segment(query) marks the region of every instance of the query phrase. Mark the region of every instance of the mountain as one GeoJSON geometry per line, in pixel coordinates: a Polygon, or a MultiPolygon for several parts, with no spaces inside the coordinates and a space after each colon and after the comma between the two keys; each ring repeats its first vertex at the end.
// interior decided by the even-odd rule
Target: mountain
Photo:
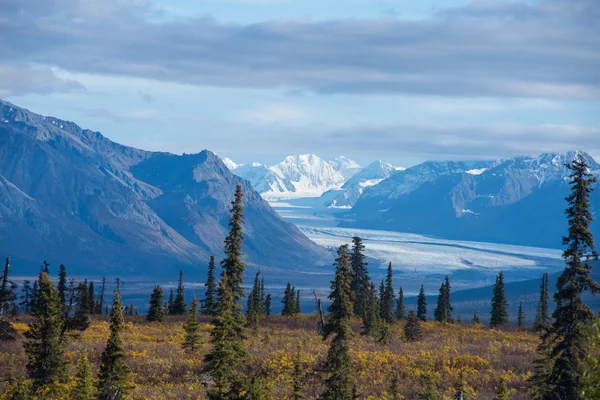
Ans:
{"type": "Polygon", "coordinates": [[[350,208],[355,205],[358,200],[361,196],[365,188],[373,186],[390,177],[396,170],[392,165],[379,160],[372,163],[352,176],[351,178],[346,181],[342,187],[343,191],[327,204],[330,207],[350,208]]]}
{"type": "Polygon", "coordinates": [[[357,163],[355,161],[343,156],[335,157],[333,161],[329,161],[330,165],[332,165],[334,169],[341,173],[345,180],[347,180],[360,171],[363,168],[357,163]]]}
{"type": "Polygon", "coordinates": [[[179,155],[143,151],[112,142],[99,133],[81,128],[71,122],[38,115],[0,100],[0,248],[19,265],[26,265],[32,272],[45,258],[55,265],[65,263],[70,270],[100,275],[172,275],[179,267],[195,272],[204,271],[209,256],[222,257],[223,242],[228,230],[229,209],[236,184],[243,184],[246,221],[245,229],[246,239],[244,250],[249,265],[261,266],[274,271],[291,265],[313,267],[326,264],[324,251],[304,236],[296,227],[280,218],[247,182],[234,175],[218,157],[209,151],[191,155],[179,155]]]}
{"type": "Polygon", "coordinates": [[[347,174],[358,165],[353,161],[340,156],[335,163],[326,161],[312,154],[288,156],[280,163],[269,167],[256,162],[250,165],[238,165],[229,159],[229,165],[233,166],[232,171],[237,175],[251,182],[253,188],[266,198],[285,198],[318,197],[328,190],[341,187],[346,180],[343,175],[336,167],[340,166],[347,174]]]}
{"type": "MultiPolygon", "coordinates": [[[[518,157],[504,160],[473,162],[427,162],[394,174],[389,178],[367,190],[347,215],[354,220],[350,225],[365,228],[394,230],[433,235],[455,239],[485,241],[556,248],[560,247],[560,237],[566,233],[566,221],[564,217],[565,197],[569,193],[568,172],[564,165],[579,154],[587,159],[592,171],[600,174],[600,165],[584,152],[563,153],[549,153],[534,157],[518,157]]],[[[596,191],[592,196],[592,205],[600,210],[600,197],[596,191]]],[[[591,226],[597,233],[599,223],[591,226]]]]}

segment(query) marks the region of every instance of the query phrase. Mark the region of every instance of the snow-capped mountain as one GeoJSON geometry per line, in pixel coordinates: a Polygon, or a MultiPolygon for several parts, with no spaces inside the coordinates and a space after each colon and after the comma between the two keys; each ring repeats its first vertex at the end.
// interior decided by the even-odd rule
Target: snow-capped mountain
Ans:
{"type": "Polygon", "coordinates": [[[265,198],[283,198],[318,197],[330,189],[338,189],[347,181],[342,172],[336,168],[342,168],[349,176],[349,170],[360,168],[356,162],[340,156],[333,162],[324,160],[312,154],[296,155],[286,157],[282,162],[272,166],[267,166],[257,163],[249,165],[239,165],[228,159],[227,164],[233,166],[232,173],[250,181],[254,189],[258,191],[265,198]]]}
{"type": "Polygon", "coordinates": [[[360,171],[363,168],[357,163],[355,161],[343,156],[340,156],[329,162],[333,167],[336,170],[341,173],[343,177],[347,180],[360,171]]]}
{"type": "Polygon", "coordinates": [[[223,163],[226,165],[229,170],[233,170],[237,168],[239,165],[229,158],[225,157],[226,158],[222,158],[223,163]]]}
{"type": "MultiPolygon", "coordinates": [[[[354,227],[393,230],[428,234],[456,239],[525,244],[546,247],[560,247],[560,238],[566,231],[564,212],[566,205],[563,199],[569,192],[568,178],[569,172],[565,165],[579,155],[586,159],[593,173],[600,175],[600,165],[589,155],[579,150],[565,153],[547,153],[534,157],[520,157],[490,161],[462,162],[427,162],[393,174],[387,179],[365,191],[349,214],[354,227]]],[[[592,205],[600,210],[600,195],[596,191],[592,195],[592,205]]]]}
{"type": "Polygon", "coordinates": [[[389,164],[379,160],[370,164],[346,181],[342,188],[344,190],[337,197],[327,204],[329,207],[349,208],[354,206],[366,188],[376,185],[385,179],[389,178],[392,173],[396,172],[396,168],[390,164],[389,164]]]}

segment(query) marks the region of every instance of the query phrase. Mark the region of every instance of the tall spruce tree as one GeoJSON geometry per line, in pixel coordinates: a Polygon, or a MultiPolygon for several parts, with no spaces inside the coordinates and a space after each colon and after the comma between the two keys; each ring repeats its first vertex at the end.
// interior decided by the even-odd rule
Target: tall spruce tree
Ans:
{"type": "Polygon", "coordinates": [[[16,283],[15,283],[9,279],[10,262],[10,258],[7,258],[6,261],[2,277],[0,279],[0,317],[6,314],[16,314],[17,304],[16,306],[17,295],[16,293],[17,287],[16,283]]]}
{"type": "Polygon", "coordinates": [[[261,296],[260,271],[258,271],[255,276],[253,286],[248,297],[247,307],[246,314],[247,324],[255,329],[258,329],[259,318],[262,313],[262,309],[260,297],[261,296]]]}
{"type": "Polygon", "coordinates": [[[403,288],[401,287],[400,286],[397,300],[396,307],[395,315],[397,320],[402,320],[406,319],[406,309],[404,303],[404,301],[403,288]]]}
{"type": "Polygon", "coordinates": [[[367,295],[367,310],[366,314],[362,317],[363,323],[363,334],[367,334],[375,337],[380,330],[381,320],[380,316],[379,303],[379,299],[377,295],[377,291],[376,287],[374,283],[370,283],[370,287],[369,291],[367,295]]]}
{"type": "Polygon", "coordinates": [[[205,298],[202,310],[203,314],[212,316],[216,315],[218,302],[217,296],[217,292],[216,269],[215,260],[214,256],[211,256],[208,267],[208,275],[206,285],[205,283],[206,289],[205,298]]]}
{"type": "Polygon", "coordinates": [[[196,298],[194,297],[191,303],[189,311],[189,315],[187,320],[184,326],[185,331],[185,335],[184,342],[182,347],[192,353],[198,350],[201,344],[201,337],[199,333],[200,324],[197,317],[198,312],[199,304],[196,298]]]}
{"type": "Polygon", "coordinates": [[[300,297],[300,292],[299,288],[296,292],[295,301],[295,308],[294,308],[296,316],[301,314],[301,307],[300,302],[301,304],[300,297]]]}
{"type": "Polygon", "coordinates": [[[65,264],[60,264],[59,269],[59,279],[57,287],[61,303],[63,305],[63,309],[67,309],[67,293],[68,289],[67,282],[67,270],[65,264]]]}
{"type": "Polygon", "coordinates": [[[95,382],[93,377],[90,363],[86,354],[83,354],[79,359],[77,366],[77,372],[75,378],[75,386],[71,395],[72,400],[97,400],[95,382]]]}
{"type": "Polygon", "coordinates": [[[381,319],[387,323],[393,323],[395,319],[394,311],[395,307],[395,295],[393,287],[393,276],[392,263],[390,262],[388,266],[383,295],[381,299],[380,310],[381,308],[381,319]]]}
{"type": "Polygon", "coordinates": [[[90,282],[88,288],[88,304],[87,309],[89,314],[94,314],[96,299],[95,293],[94,282],[90,282]]]}
{"type": "Polygon", "coordinates": [[[523,304],[522,299],[519,304],[518,312],[517,323],[518,327],[520,328],[524,327],[525,321],[524,313],[523,308],[523,304]]]}
{"type": "Polygon", "coordinates": [[[508,390],[506,386],[506,381],[504,377],[501,377],[499,385],[496,391],[496,395],[494,399],[495,400],[509,400],[508,394],[508,390]]]}
{"type": "Polygon", "coordinates": [[[504,276],[502,270],[497,277],[496,282],[494,287],[493,296],[491,302],[491,310],[490,327],[498,327],[508,325],[509,323],[508,310],[507,312],[508,303],[505,294],[504,276]]]}
{"type": "Polygon", "coordinates": [[[351,259],[351,265],[354,275],[351,288],[354,296],[354,314],[358,317],[365,318],[368,306],[368,300],[370,285],[370,279],[364,252],[365,247],[361,238],[357,236],[352,238],[351,259]]]}
{"type": "Polygon", "coordinates": [[[32,299],[32,294],[33,296],[31,282],[28,280],[24,280],[22,286],[22,293],[20,297],[21,301],[19,305],[22,309],[24,313],[28,314],[31,313],[32,299]]]}
{"type": "Polygon", "coordinates": [[[417,316],[413,310],[411,310],[408,315],[404,327],[404,336],[407,341],[412,342],[421,340],[422,334],[420,324],[420,320],[417,316]]]}
{"type": "Polygon", "coordinates": [[[294,359],[294,366],[292,378],[292,400],[300,400],[304,398],[302,393],[304,384],[303,381],[304,377],[304,373],[302,368],[301,351],[301,347],[302,346],[298,345],[296,355],[294,359]]]}
{"type": "Polygon", "coordinates": [[[450,303],[450,293],[451,289],[448,275],[446,275],[445,282],[441,285],[439,293],[437,306],[434,312],[434,319],[438,322],[445,323],[452,322],[451,312],[453,309],[450,303]]]}
{"type": "Polygon", "coordinates": [[[265,310],[265,314],[266,316],[270,316],[272,313],[272,308],[271,310],[272,304],[272,296],[271,294],[267,294],[265,298],[264,306],[265,310]]]}
{"type": "Polygon", "coordinates": [[[332,302],[328,309],[330,316],[324,328],[324,339],[334,334],[325,364],[325,368],[328,374],[325,380],[325,389],[320,398],[324,400],[354,400],[353,390],[354,384],[352,369],[352,362],[349,351],[349,345],[352,335],[350,320],[353,315],[353,307],[351,286],[353,277],[353,273],[350,263],[350,255],[347,245],[342,245],[338,250],[334,265],[336,270],[335,279],[332,283],[329,298],[332,302]]]}
{"type": "Polygon", "coordinates": [[[296,291],[289,281],[284,291],[284,295],[282,299],[283,306],[281,314],[287,316],[291,316],[296,314],[296,303],[295,301],[296,291]]]}
{"type": "Polygon", "coordinates": [[[166,318],[165,311],[163,304],[164,302],[164,298],[163,289],[158,285],[156,285],[153,290],[150,299],[148,312],[146,316],[147,321],[152,322],[164,322],[166,318]]]}
{"type": "Polygon", "coordinates": [[[187,306],[185,300],[184,288],[183,281],[183,273],[180,269],[179,275],[179,279],[173,304],[173,308],[172,315],[184,315],[187,311],[187,306]]]}
{"type": "Polygon", "coordinates": [[[33,390],[46,386],[50,386],[66,378],[66,364],[61,336],[63,328],[62,306],[58,291],[45,272],[41,272],[38,279],[37,299],[32,311],[33,320],[29,325],[29,329],[26,333],[25,351],[28,357],[27,368],[28,374],[32,381],[33,390]]]}
{"type": "Polygon", "coordinates": [[[540,287],[540,297],[538,303],[535,322],[534,323],[534,329],[540,332],[547,328],[550,325],[551,321],[549,313],[549,275],[547,272],[542,275],[542,281],[540,287]]]}
{"type": "MultiPolygon", "coordinates": [[[[221,263],[223,270],[222,276],[227,276],[227,283],[231,288],[235,304],[243,299],[244,295],[243,280],[243,276],[245,269],[245,265],[242,260],[243,254],[242,250],[244,237],[243,232],[244,219],[242,186],[239,183],[236,188],[235,198],[232,203],[231,214],[232,214],[229,222],[230,232],[225,241],[225,248],[224,250],[226,257],[221,263]]],[[[235,307],[234,314],[241,314],[241,307],[235,307]]]]}
{"type": "Polygon", "coordinates": [[[104,303],[105,289],[106,283],[106,279],[104,276],[102,280],[102,285],[100,294],[96,300],[95,311],[94,313],[101,316],[104,303]]]}
{"type": "Polygon", "coordinates": [[[420,320],[425,321],[427,320],[427,304],[426,297],[423,284],[421,286],[417,301],[417,316],[420,320]]]}
{"type": "Polygon", "coordinates": [[[174,303],[174,291],[171,287],[169,294],[169,297],[167,303],[168,314],[171,315],[173,314],[174,307],[173,309],[174,303]]]}
{"type": "Polygon", "coordinates": [[[589,198],[597,179],[590,172],[586,161],[581,155],[565,166],[570,170],[571,194],[567,197],[568,207],[565,212],[567,216],[569,228],[567,237],[563,237],[564,250],[563,255],[567,266],[557,280],[557,291],[554,296],[556,307],[552,315],[554,321],[542,335],[542,343],[539,349],[544,358],[539,361],[534,378],[537,396],[542,399],[562,399],[577,400],[582,399],[584,364],[588,345],[586,331],[595,317],[593,312],[581,299],[581,294],[588,291],[595,295],[600,292],[600,285],[591,277],[592,267],[590,260],[597,259],[593,236],[589,229],[593,217],[589,198]]]}

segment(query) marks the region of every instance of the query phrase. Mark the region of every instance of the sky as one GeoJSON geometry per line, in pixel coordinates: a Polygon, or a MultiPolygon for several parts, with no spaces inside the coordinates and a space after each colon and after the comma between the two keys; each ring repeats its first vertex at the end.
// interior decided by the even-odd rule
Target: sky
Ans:
{"type": "Polygon", "coordinates": [[[73,121],[84,128],[95,129],[116,142],[149,150],[192,153],[207,149],[240,163],[260,162],[272,165],[290,154],[313,153],[328,159],[342,154],[364,164],[380,158],[401,167],[432,159],[486,159],[581,149],[600,159],[600,23],[600,1],[592,0],[209,0],[1,0],[0,9],[0,98],[35,112],[73,121]]]}

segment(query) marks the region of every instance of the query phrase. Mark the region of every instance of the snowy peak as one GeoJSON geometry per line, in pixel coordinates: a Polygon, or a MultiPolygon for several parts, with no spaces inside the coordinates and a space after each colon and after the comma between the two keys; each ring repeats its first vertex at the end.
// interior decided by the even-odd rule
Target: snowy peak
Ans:
{"type": "Polygon", "coordinates": [[[343,156],[340,156],[329,162],[337,171],[341,173],[345,180],[349,179],[361,170],[361,166],[355,161],[343,156]]]}
{"type": "Polygon", "coordinates": [[[345,179],[342,174],[338,171],[328,162],[312,154],[306,154],[302,155],[295,155],[286,157],[283,161],[270,168],[280,177],[293,185],[295,196],[313,197],[317,197],[329,189],[341,187],[344,183],[345,179]]]}
{"type": "Polygon", "coordinates": [[[382,181],[390,177],[396,170],[392,165],[379,160],[370,164],[350,178],[342,187],[345,191],[341,193],[327,205],[330,207],[349,208],[355,204],[363,193],[365,188],[376,185],[382,181]]]}
{"type": "Polygon", "coordinates": [[[222,159],[223,163],[226,165],[229,170],[233,170],[239,167],[241,165],[236,164],[234,161],[229,158],[226,157],[222,159]]]}

